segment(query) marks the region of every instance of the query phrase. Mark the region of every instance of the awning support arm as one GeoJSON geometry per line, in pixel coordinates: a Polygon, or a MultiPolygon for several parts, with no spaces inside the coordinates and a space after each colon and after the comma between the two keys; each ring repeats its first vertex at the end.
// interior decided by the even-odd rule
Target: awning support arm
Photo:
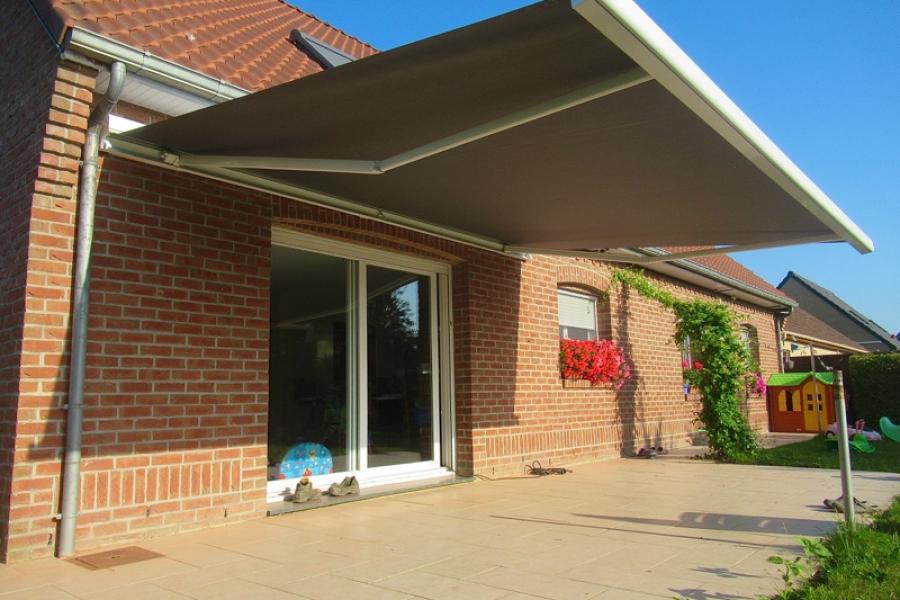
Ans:
{"type": "Polygon", "coordinates": [[[654,249],[644,249],[643,251],[653,253],[649,255],[626,249],[616,250],[561,250],[515,245],[506,245],[503,251],[515,254],[542,254],[586,258],[614,262],[623,262],[635,264],[647,264],[672,261],[721,254],[727,254],[762,249],[821,242],[836,242],[841,241],[834,233],[827,233],[776,241],[710,247],[691,251],[672,253],[666,253],[662,250],[654,249]]]}
{"type": "Polygon", "coordinates": [[[653,78],[639,68],[632,68],[578,90],[498,118],[381,160],[370,161],[365,160],[221,155],[162,152],[162,160],[168,164],[177,167],[212,167],[246,169],[260,169],[378,175],[478,140],[647,82],[653,78]]]}

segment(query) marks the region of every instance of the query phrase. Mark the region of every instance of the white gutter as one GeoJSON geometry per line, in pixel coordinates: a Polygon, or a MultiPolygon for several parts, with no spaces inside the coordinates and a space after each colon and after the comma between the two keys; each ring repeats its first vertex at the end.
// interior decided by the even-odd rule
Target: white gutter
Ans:
{"type": "Polygon", "coordinates": [[[76,26],[68,29],[63,45],[66,50],[70,50],[103,63],[120,62],[124,64],[130,73],[135,73],[160,82],[168,86],[185,91],[204,99],[220,102],[245,96],[251,92],[226,81],[177,64],[150,53],[76,26]]]}
{"type": "Polygon", "coordinates": [[[648,73],[696,114],[812,214],[861,253],[873,252],[874,246],[872,240],[807,176],[737,106],[633,0],[571,0],[573,8],[592,25],[627,54],[648,73]]]}

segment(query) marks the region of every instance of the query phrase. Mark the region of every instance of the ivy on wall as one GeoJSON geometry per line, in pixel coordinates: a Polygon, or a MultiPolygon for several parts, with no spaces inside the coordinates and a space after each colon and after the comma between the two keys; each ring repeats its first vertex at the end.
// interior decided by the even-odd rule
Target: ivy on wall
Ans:
{"type": "Polygon", "coordinates": [[[639,295],[658,302],[676,314],[676,341],[680,344],[689,337],[692,347],[703,360],[703,368],[697,371],[691,382],[701,393],[702,407],[698,417],[706,430],[712,457],[718,460],[733,461],[740,455],[755,452],[758,447],[752,431],[740,409],[739,398],[745,387],[747,374],[751,367],[751,358],[736,332],[734,315],[724,303],[699,300],[682,301],[653,283],[640,270],[624,268],[613,271],[612,286],[623,285],[635,290],[639,295]]]}

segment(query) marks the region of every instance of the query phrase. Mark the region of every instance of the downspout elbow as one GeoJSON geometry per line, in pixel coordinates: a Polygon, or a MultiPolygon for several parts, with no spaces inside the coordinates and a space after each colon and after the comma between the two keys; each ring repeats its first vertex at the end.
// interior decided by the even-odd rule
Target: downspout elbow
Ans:
{"type": "Polygon", "coordinates": [[[73,555],[75,547],[76,522],[80,503],[80,476],[84,406],[84,388],[91,256],[95,217],[96,195],[99,177],[98,155],[103,141],[105,123],[123,90],[126,73],[125,64],[117,61],[110,65],[110,81],[106,92],[91,112],[84,144],[79,179],[78,212],[75,263],[73,275],[71,344],[65,449],[61,490],[61,514],[57,550],[57,555],[61,557],[73,555]]]}

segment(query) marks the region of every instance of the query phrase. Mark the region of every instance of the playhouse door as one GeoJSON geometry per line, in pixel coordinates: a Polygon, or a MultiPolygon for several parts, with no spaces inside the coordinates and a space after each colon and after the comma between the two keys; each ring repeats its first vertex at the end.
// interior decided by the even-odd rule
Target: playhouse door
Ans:
{"type": "Polygon", "coordinates": [[[807,432],[815,432],[824,431],[827,425],[827,411],[825,401],[825,385],[811,379],[803,385],[801,390],[804,419],[804,427],[807,432]]]}
{"type": "Polygon", "coordinates": [[[770,413],[772,417],[772,430],[780,432],[795,432],[804,431],[804,422],[799,388],[776,388],[772,387],[769,392],[770,402],[770,413]]]}

